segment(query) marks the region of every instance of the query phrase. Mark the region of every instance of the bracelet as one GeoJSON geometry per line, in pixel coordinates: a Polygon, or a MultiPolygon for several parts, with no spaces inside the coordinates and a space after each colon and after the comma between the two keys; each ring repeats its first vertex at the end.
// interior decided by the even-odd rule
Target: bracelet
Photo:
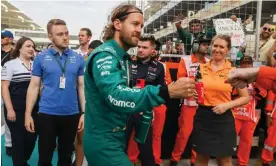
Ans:
{"type": "Polygon", "coordinates": [[[81,112],[81,116],[82,115],[86,112],[81,112]]]}

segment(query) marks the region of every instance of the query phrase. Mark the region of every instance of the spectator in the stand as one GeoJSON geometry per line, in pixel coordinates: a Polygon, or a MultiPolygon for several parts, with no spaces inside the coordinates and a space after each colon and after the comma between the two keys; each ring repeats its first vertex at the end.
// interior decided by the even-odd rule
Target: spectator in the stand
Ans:
{"type": "Polygon", "coordinates": [[[195,38],[203,38],[212,39],[212,37],[216,35],[215,29],[213,28],[204,30],[203,24],[202,24],[201,20],[197,19],[192,19],[189,23],[189,28],[188,26],[189,31],[188,32],[184,30],[185,29],[181,27],[182,20],[184,20],[184,16],[182,15],[180,15],[176,17],[176,21],[175,25],[177,29],[177,33],[178,33],[180,39],[184,44],[186,55],[190,55],[193,42],[195,38]]]}
{"type": "MultiPolygon", "coordinates": [[[[186,145],[191,134],[193,129],[194,117],[198,105],[197,104],[195,99],[191,98],[185,98],[187,99],[183,99],[180,116],[178,120],[179,128],[176,139],[171,159],[170,166],[176,166],[179,161],[180,161],[182,153],[184,152],[186,145]]],[[[210,40],[205,39],[201,39],[198,48],[194,48],[193,53],[191,56],[186,56],[182,57],[178,67],[177,78],[185,77],[189,77],[194,79],[197,67],[202,63],[203,64],[209,61],[206,57],[208,50],[210,42],[210,40]]],[[[191,161],[191,165],[194,165],[196,156],[196,154],[192,149],[191,161]]]]}
{"type": "Polygon", "coordinates": [[[176,53],[180,55],[184,55],[185,54],[184,45],[183,43],[179,42],[178,41],[175,45],[176,53]]]}
{"type": "Polygon", "coordinates": [[[90,29],[88,28],[81,28],[78,36],[79,38],[80,47],[75,51],[80,54],[82,57],[83,55],[83,57],[87,55],[89,51],[89,43],[92,38],[92,33],[90,29]]]}
{"type": "Polygon", "coordinates": [[[204,85],[204,103],[197,108],[195,117],[194,118],[194,123],[192,137],[193,148],[197,154],[195,165],[208,165],[208,163],[210,156],[216,157],[218,165],[227,166],[232,166],[232,160],[231,156],[234,155],[237,149],[236,138],[235,123],[233,115],[231,111],[232,108],[243,105],[249,102],[249,98],[247,89],[237,89],[240,98],[232,101],[231,98],[231,94],[233,87],[225,82],[231,69],[231,63],[225,59],[231,48],[231,37],[224,35],[217,35],[212,39],[211,46],[212,44],[211,53],[212,60],[205,64],[200,64],[199,72],[202,78],[201,79],[204,85]]]}
{"type": "MultiPolygon", "coordinates": [[[[1,80],[2,86],[2,94],[5,104],[4,111],[5,119],[9,127],[11,133],[12,143],[12,160],[14,166],[28,166],[27,161],[29,160],[34,148],[36,140],[36,134],[27,132],[24,126],[25,113],[26,107],[26,95],[27,91],[30,81],[31,77],[32,61],[32,57],[34,56],[35,46],[34,42],[29,38],[24,37],[19,39],[13,52],[10,61],[6,62],[2,70],[2,76],[1,80]]],[[[37,115],[37,107],[36,107],[31,116],[35,119],[37,115]]]]}
{"type": "MultiPolygon", "coordinates": [[[[4,30],[6,31],[1,32],[1,66],[2,68],[4,64],[11,59],[11,54],[13,47],[12,45],[13,41],[13,35],[10,31],[4,30]]],[[[11,156],[12,150],[12,145],[11,134],[7,124],[6,125],[6,121],[5,124],[5,140],[6,154],[9,156],[11,156]]],[[[1,103],[3,103],[2,101],[1,103]]]]}
{"type": "Polygon", "coordinates": [[[269,24],[265,24],[261,29],[260,39],[259,50],[260,60],[263,61],[267,62],[267,56],[266,56],[269,50],[273,45],[276,40],[276,32],[272,32],[270,27],[272,26],[269,24]]]}
{"type": "Polygon", "coordinates": [[[272,67],[276,67],[276,55],[275,57],[276,53],[276,41],[275,41],[272,46],[267,53],[267,65],[272,67]]]}
{"type": "Polygon", "coordinates": [[[56,140],[58,140],[58,151],[59,157],[57,165],[67,166],[72,164],[71,156],[72,156],[74,142],[77,131],[79,132],[83,129],[84,113],[84,103],[85,105],[83,76],[84,72],[84,61],[82,57],[74,51],[68,48],[69,40],[69,34],[65,21],[58,19],[53,19],[48,22],[47,27],[48,36],[54,47],[44,50],[40,55],[35,58],[33,68],[31,81],[27,93],[27,97],[25,119],[25,126],[29,132],[35,132],[34,127],[34,122],[31,116],[32,110],[38,96],[41,83],[43,84],[40,103],[39,104],[39,113],[37,125],[39,129],[39,139],[38,143],[39,159],[38,166],[47,166],[51,165],[54,150],[56,147],[56,140]],[[81,113],[79,112],[78,103],[80,103],[81,109],[81,113]]]}

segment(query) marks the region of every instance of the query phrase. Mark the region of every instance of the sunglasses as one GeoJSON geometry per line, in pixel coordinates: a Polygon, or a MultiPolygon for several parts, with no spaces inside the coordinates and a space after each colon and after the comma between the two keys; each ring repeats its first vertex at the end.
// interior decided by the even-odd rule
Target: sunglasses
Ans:
{"type": "Polygon", "coordinates": [[[266,27],[265,28],[264,26],[263,31],[266,31],[271,32],[271,29],[266,27]]]}

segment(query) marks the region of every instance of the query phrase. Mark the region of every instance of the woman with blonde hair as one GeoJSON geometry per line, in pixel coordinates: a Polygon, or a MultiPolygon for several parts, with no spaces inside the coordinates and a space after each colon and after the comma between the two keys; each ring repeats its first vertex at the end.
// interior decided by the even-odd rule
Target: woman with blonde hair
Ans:
{"type": "Polygon", "coordinates": [[[235,121],[231,109],[235,107],[243,105],[249,102],[249,96],[246,88],[242,89],[237,89],[240,98],[231,101],[231,93],[233,88],[230,84],[224,83],[227,79],[228,74],[232,67],[230,62],[225,59],[231,49],[231,38],[226,35],[217,35],[212,39],[211,46],[211,55],[212,59],[206,64],[200,64],[199,70],[204,87],[204,103],[198,106],[194,120],[194,127],[192,135],[193,139],[193,149],[197,152],[196,165],[204,166],[208,166],[209,157],[212,156],[216,157],[219,166],[232,166],[232,160],[231,156],[234,155],[237,149],[236,140],[235,121]]]}

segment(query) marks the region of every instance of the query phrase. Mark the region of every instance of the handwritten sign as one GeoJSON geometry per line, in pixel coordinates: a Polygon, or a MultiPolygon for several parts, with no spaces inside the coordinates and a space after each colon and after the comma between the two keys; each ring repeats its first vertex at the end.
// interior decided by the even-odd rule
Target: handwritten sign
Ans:
{"type": "Polygon", "coordinates": [[[244,42],[244,37],[245,39],[244,31],[240,20],[239,18],[236,22],[231,19],[213,19],[213,23],[217,34],[223,34],[231,36],[231,42],[232,46],[241,46],[244,42]]]}

